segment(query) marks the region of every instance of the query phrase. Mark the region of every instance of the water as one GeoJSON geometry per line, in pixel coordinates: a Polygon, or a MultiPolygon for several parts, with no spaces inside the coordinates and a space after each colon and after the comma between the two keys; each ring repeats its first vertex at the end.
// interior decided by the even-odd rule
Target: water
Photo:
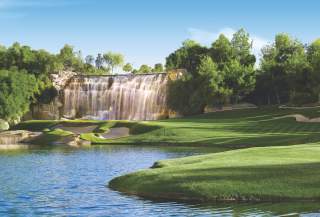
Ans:
{"type": "Polygon", "coordinates": [[[63,116],[71,118],[101,119],[108,120],[156,120],[161,118],[168,117],[166,103],[166,94],[167,74],[148,74],[146,75],[129,75],[107,76],[84,76],[72,78],[68,85],[63,89],[63,116]]]}
{"type": "Polygon", "coordinates": [[[132,196],[127,196],[109,189],[105,185],[114,177],[140,169],[150,167],[154,161],[161,159],[185,156],[199,153],[199,149],[119,146],[98,146],[93,148],[83,149],[38,149],[32,150],[0,152],[0,216],[130,216],[239,216],[320,216],[320,205],[313,203],[295,203],[229,204],[203,205],[172,202],[156,202],[132,196]]]}

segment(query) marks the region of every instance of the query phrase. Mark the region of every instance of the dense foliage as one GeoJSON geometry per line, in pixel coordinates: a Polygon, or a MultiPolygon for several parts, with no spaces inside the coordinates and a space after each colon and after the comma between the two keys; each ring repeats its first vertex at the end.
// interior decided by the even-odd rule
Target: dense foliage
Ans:
{"type": "Polygon", "coordinates": [[[17,119],[29,110],[30,101],[39,90],[38,88],[37,81],[34,75],[29,75],[25,70],[21,71],[13,70],[0,70],[0,117],[7,120],[13,120],[17,119]]]}
{"type": "Polygon", "coordinates": [[[319,65],[320,59],[320,40],[317,40],[309,45],[304,45],[297,40],[293,39],[286,34],[278,34],[275,38],[275,42],[262,50],[262,57],[260,67],[257,71],[257,81],[254,92],[247,98],[258,104],[280,104],[287,103],[295,105],[299,105],[311,103],[315,103],[319,101],[320,87],[320,69],[319,65]]]}
{"type": "Polygon", "coordinates": [[[182,79],[170,82],[169,90],[168,104],[170,108],[184,114],[192,114],[202,112],[206,106],[216,105],[215,106],[232,103],[237,103],[242,100],[248,101],[259,105],[268,104],[288,104],[299,105],[320,102],[320,38],[309,45],[304,45],[299,41],[286,34],[280,34],[276,35],[274,43],[263,48],[261,52],[262,56],[259,65],[255,65],[256,59],[252,52],[252,42],[248,34],[242,28],[233,35],[231,41],[222,34],[213,42],[211,47],[205,47],[193,41],[188,40],[183,43],[182,47],[175,51],[167,57],[166,62],[167,69],[174,69],[183,68],[187,70],[189,74],[184,75],[182,79]]]}
{"type": "Polygon", "coordinates": [[[169,107],[183,114],[195,114],[203,111],[206,105],[219,105],[227,103],[236,103],[253,90],[255,83],[255,69],[254,71],[255,57],[251,52],[252,44],[247,33],[242,28],[234,34],[231,41],[227,39],[224,35],[220,35],[218,39],[214,42],[210,48],[204,47],[194,41],[188,40],[183,43],[182,47],[177,50],[166,58],[166,69],[185,68],[189,73],[181,79],[173,81],[169,84],[169,90],[168,103],[169,107]],[[180,102],[183,98],[183,103],[180,102]]]}
{"type": "Polygon", "coordinates": [[[277,34],[273,43],[263,48],[261,52],[262,56],[258,65],[252,51],[252,42],[246,30],[239,29],[230,40],[222,34],[214,41],[210,47],[205,47],[194,41],[190,40],[183,42],[182,46],[167,57],[165,67],[160,63],[155,64],[154,67],[144,64],[135,70],[131,63],[125,63],[123,54],[109,52],[95,56],[88,55],[83,59],[80,51],[75,51],[71,45],[65,45],[58,54],[52,54],[44,50],[35,50],[17,43],[7,48],[0,45],[0,61],[1,79],[0,88],[1,106],[0,119],[11,119],[24,115],[31,103],[49,103],[57,94],[50,80],[50,74],[63,71],[75,71],[81,74],[94,74],[99,75],[113,73],[115,68],[119,68],[128,73],[159,73],[173,69],[184,69],[188,72],[179,79],[169,82],[168,104],[171,109],[186,115],[199,113],[203,112],[206,106],[218,106],[246,101],[261,105],[266,104],[285,104],[300,105],[320,102],[320,39],[306,45],[286,34],[277,34]],[[17,99],[17,103],[13,104],[12,99],[17,99]]]}

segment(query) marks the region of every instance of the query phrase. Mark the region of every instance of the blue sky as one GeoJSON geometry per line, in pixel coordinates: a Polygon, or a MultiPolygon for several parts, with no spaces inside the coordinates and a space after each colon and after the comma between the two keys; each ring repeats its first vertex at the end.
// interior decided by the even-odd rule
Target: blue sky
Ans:
{"type": "Polygon", "coordinates": [[[268,0],[263,1],[241,0],[122,0],[0,0],[0,43],[7,46],[17,41],[37,49],[42,48],[56,53],[66,43],[74,45],[76,50],[82,50],[83,55],[91,54],[95,55],[100,52],[114,51],[124,53],[127,61],[137,66],[144,63],[152,65],[158,62],[164,62],[166,56],[180,46],[182,41],[189,38],[194,39],[204,44],[210,44],[221,33],[231,36],[234,31],[242,27],[248,31],[254,41],[254,51],[258,56],[258,50],[267,43],[272,41],[276,33],[286,32],[306,43],[320,37],[320,1],[314,0],[268,0]]]}

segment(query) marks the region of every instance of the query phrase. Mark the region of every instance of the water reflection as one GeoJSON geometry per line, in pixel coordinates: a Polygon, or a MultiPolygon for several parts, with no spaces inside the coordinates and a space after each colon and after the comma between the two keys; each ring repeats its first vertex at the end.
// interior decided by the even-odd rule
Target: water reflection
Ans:
{"type": "Polygon", "coordinates": [[[173,202],[156,202],[122,194],[109,189],[105,186],[113,177],[140,169],[150,167],[155,160],[200,154],[211,150],[189,148],[155,147],[107,146],[97,146],[92,148],[78,149],[65,148],[51,149],[40,149],[0,152],[0,216],[275,216],[298,216],[320,216],[319,205],[315,203],[274,203],[252,204],[241,203],[237,204],[210,204],[202,205],[173,202]]]}

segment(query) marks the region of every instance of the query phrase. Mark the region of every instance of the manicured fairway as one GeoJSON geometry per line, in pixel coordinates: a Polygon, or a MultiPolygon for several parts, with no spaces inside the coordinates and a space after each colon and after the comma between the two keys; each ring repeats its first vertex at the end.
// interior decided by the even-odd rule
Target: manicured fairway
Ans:
{"type": "Polygon", "coordinates": [[[320,151],[320,123],[297,123],[294,118],[279,118],[288,114],[302,114],[312,118],[320,116],[317,109],[299,110],[260,109],[255,110],[232,111],[202,115],[186,118],[156,122],[161,128],[151,132],[127,138],[127,142],[134,140],[139,141],[167,142],[171,144],[204,145],[224,148],[231,151],[199,156],[155,162],[154,168],[131,174],[111,180],[109,187],[127,193],[157,199],[208,201],[226,200],[247,201],[320,200],[320,151]]]}
{"type": "Polygon", "coordinates": [[[130,121],[70,121],[30,121],[22,123],[16,127],[17,129],[40,130],[47,128],[51,128],[64,122],[78,124],[88,123],[93,124],[97,124],[97,129],[93,132],[84,135],[81,137],[92,142],[102,144],[104,143],[109,144],[160,145],[166,144],[175,145],[208,146],[225,149],[232,149],[262,146],[288,145],[301,144],[320,141],[320,123],[306,123],[296,122],[294,118],[278,118],[290,114],[303,114],[309,117],[320,117],[319,109],[294,110],[290,109],[262,108],[264,109],[253,109],[234,111],[229,111],[200,115],[177,119],[173,119],[158,121],[130,122],[130,121]],[[97,134],[105,132],[112,127],[129,127],[131,136],[118,139],[106,139],[100,138],[97,134]]]}
{"type": "Polygon", "coordinates": [[[320,200],[320,144],[304,144],[306,145],[279,147],[269,147],[245,149],[178,159],[161,161],[156,163],[155,168],[142,171],[117,178],[111,181],[109,185],[113,189],[127,193],[157,199],[207,201],[228,200],[247,201],[320,200]]]}
{"type": "Polygon", "coordinates": [[[320,117],[319,109],[295,110],[287,110],[271,108],[256,109],[222,112],[200,115],[178,119],[173,119],[160,121],[146,122],[142,122],[145,126],[145,132],[136,134],[126,138],[112,141],[107,140],[102,142],[141,144],[164,144],[183,145],[206,146],[212,146],[230,149],[263,146],[288,145],[299,144],[320,141],[320,123],[297,123],[294,118],[286,118],[274,119],[289,114],[303,114],[309,117],[320,117]],[[148,126],[153,126],[154,130],[148,130],[148,126]]]}
{"type": "MultiPolygon", "coordinates": [[[[109,186],[113,189],[150,198],[177,200],[194,200],[201,201],[234,200],[272,201],[285,200],[320,200],[320,123],[308,123],[298,122],[292,117],[281,118],[286,115],[300,114],[310,117],[320,117],[319,108],[301,110],[268,108],[253,109],[221,112],[169,120],[136,122],[124,121],[89,121],[88,123],[95,123],[98,127],[91,133],[82,134],[82,138],[94,143],[146,145],[182,145],[198,147],[207,146],[215,148],[217,153],[192,157],[156,162],[154,168],[131,174],[112,180],[109,186]],[[118,139],[107,139],[99,138],[99,134],[104,132],[113,127],[126,127],[130,129],[130,136],[118,139]]],[[[64,122],[55,122],[32,121],[20,124],[17,128],[40,130],[44,128],[51,128],[45,133],[64,136],[61,132],[53,127],[64,122]]],[[[84,121],[67,121],[76,125],[84,121]]]]}

